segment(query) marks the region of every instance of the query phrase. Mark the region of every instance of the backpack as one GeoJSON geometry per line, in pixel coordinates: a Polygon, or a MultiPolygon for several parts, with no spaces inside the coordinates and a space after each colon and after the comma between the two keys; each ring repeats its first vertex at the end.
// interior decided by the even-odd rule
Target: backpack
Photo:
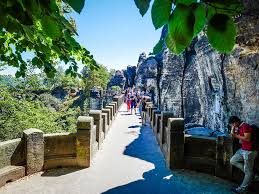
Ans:
{"type": "Polygon", "coordinates": [[[251,138],[254,140],[255,140],[255,146],[258,151],[259,149],[259,127],[254,124],[253,123],[250,127],[253,129],[253,133],[254,137],[251,138]]]}

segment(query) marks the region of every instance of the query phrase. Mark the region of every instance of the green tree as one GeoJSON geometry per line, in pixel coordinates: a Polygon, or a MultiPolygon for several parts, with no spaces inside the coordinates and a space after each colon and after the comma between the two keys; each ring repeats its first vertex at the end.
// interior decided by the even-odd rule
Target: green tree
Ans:
{"type": "Polygon", "coordinates": [[[96,64],[90,52],[80,45],[74,38],[77,33],[75,29],[75,25],[74,20],[67,18],[66,13],[71,11],[72,9],[79,13],[80,13],[84,5],[84,0],[6,0],[0,1],[0,62],[4,65],[12,66],[17,68],[16,77],[24,77],[28,68],[28,63],[23,59],[22,54],[29,51],[32,55],[31,60],[32,65],[44,71],[49,77],[54,77],[56,70],[55,65],[57,61],[62,61],[69,66],[66,73],[76,77],[78,68],[77,61],[79,61],[96,69],[96,64]]]}
{"type": "Polygon", "coordinates": [[[84,82],[85,86],[85,90],[89,92],[93,87],[99,87],[103,89],[106,89],[108,83],[110,78],[110,74],[106,67],[103,65],[99,65],[99,68],[97,69],[91,70],[90,68],[86,67],[83,68],[82,73],[82,78],[84,82]]]}
{"type": "MultiPolygon", "coordinates": [[[[165,41],[166,46],[174,53],[178,54],[185,50],[190,44],[193,39],[205,28],[209,42],[216,49],[221,52],[226,53],[230,52],[234,48],[236,37],[236,26],[234,22],[233,17],[241,13],[243,6],[239,0],[168,0],[154,0],[151,10],[152,19],[155,30],[167,25],[168,31],[165,41]]],[[[134,0],[142,16],[146,13],[150,6],[151,0],[134,0]]],[[[160,40],[153,49],[153,53],[156,54],[162,50],[163,46],[163,40],[160,40]]]]}

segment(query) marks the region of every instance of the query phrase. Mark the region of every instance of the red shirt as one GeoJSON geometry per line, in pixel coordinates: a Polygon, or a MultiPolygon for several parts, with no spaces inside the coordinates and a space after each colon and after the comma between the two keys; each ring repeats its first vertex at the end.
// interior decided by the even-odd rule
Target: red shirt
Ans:
{"type": "Polygon", "coordinates": [[[244,136],[244,133],[251,133],[251,137],[252,136],[250,141],[246,141],[242,140],[241,142],[242,146],[242,149],[245,150],[250,151],[255,150],[255,139],[253,138],[255,135],[253,130],[250,126],[250,125],[246,123],[242,123],[239,127],[239,134],[240,136],[244,136]]]}

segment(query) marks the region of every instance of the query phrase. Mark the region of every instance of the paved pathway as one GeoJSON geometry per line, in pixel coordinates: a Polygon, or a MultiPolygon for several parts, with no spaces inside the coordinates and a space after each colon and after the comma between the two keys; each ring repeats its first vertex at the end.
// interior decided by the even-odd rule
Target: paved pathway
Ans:
{"type": "Polygon", "coordinates": [[[140,194],[216,194],[220,194],[229,193],[230,183],[214,177],[203,174],[186,171],[176,171],[172,172],[166,167],[164,159],[150,127],[141,127],[139,116],[134,115],[130,115],[125,111],[127,106],[123,106],[111,128],[110,132],[105,140],[102,148],[96,155],[90,168],[81,170],[67,169],[59,169],[37,174],[6,185],[6,186],[0,189],[0,194],[61,194],[140,194]]]}

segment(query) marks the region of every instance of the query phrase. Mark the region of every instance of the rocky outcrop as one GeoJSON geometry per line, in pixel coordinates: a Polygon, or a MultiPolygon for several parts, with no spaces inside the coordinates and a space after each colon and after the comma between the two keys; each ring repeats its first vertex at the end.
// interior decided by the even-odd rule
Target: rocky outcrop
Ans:
{"type": "Polygon", "coordinates": [[[158,96],[159,96],[158,92],[159,76],[158,77],[159,72],[159,68],[158,70],[159,65],[157,59],[153,56],[146,57],[145,53],[142,53],[139,58],[139,61],[137,67],[137,74],[135,80],[135,86],[141,90],[141,91],[145,91],[151,94],[151,97],[153,101],[157,104],[158,102],[158,96]]]}
{"type": "Polygon", "coordinates": [[[133,86],[135,82],[134,82],[136,74],[136,66],[127,66],[127,68],[128,69],[124,70],[124,75],[126,79],[126,83],[125,87],[127,88],[128,87],[133,87],[133,86]]]}
{"type": "Polygon", "coordinates": [[[116,71],[115,75],[113,76],[108,84],[108,89],[109,89],[113,86],[118,86],[123,89],[134,86],[135,82],[134,82],[136,74],[136,66],[128,66],[126,70],[120,70],[116,71]]]}
{"type": "MultiPolygon", "coordinates": [[[[252,123],[259,124],[259,81],[258,76],[259,52],[258,48],[259,42],[259,19],[258,15],[247,15],[236,18],[239,29],[239,34],[237,38],[238,43],[231,54],[222,54],[214,50],[209,44],[205,35],[202,33],[195,39],[189,48],[179,56],[172,54],[166,47],[160,55],[147,57],[142,53],[139,60],[136,78],[136,86],[140,88],[144,86],[148,88],[151,87],[155,88],[155,99],[161,110],[172,111],[177,117],[184,117],[186,123],[193,123],[200,124],[209,128],[222,131],[226,130],[227,125],[227,121],[230,115],[237,115],[247,122],[252,123]]],[[[162,41],[166,32],[164,29],[161,37],[162,41]]]]}
{"type": "Polygon", "coordinates": [[[119,70],[115,72],[115,74],[111,79],[108,84],[108,89],[109,89],[113,86],[119,86],[120,88],[124,88],[126,83],[126,79],[124,75],[124,72],[123,71],[119,71],[119,70]]]}

